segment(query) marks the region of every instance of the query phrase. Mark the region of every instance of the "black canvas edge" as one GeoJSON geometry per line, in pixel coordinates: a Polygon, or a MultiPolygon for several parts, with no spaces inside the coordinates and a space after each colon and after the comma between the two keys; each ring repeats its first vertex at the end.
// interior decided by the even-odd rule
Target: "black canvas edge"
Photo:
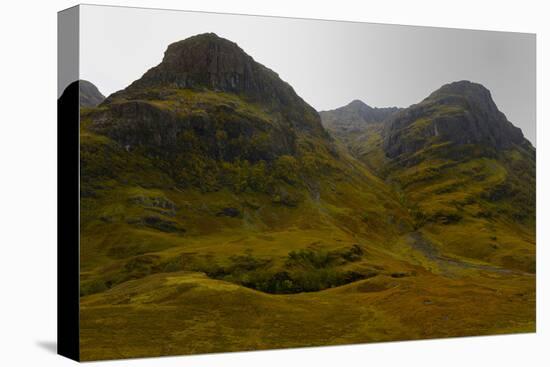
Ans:
{"type": "Polygon", "coordinates": [[[64,88],[57,102],[58,113],[57,120],[57,231],[57,353],[73,360],[80,361],[79,295],[79,272],[80,223],[79,212],[80,208],[79,127],[79,77],[78,73],[79,43],[79,7],[74,7],[58,13],[58,89],[64,88]],[[70,32],[72,39],[69,43],[64,36],[63,32],[70,32]],[[66,83],[67,78],[72,82],[65,87],[61,83],[66,83]],[[68,62],[71,67],[66,68],[68,62]]]}

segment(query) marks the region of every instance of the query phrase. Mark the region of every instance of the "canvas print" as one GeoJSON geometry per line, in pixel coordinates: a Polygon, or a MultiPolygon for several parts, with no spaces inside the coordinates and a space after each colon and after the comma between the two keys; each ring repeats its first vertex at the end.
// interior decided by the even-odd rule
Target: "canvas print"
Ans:
{"type": "Polygon", "coordinates": [[[78,80],[64,86],[78,85],[79,111],[78,131],[79,197],[78,340],[80,360],[92,360],[239,351],[531,332],[535,332],[536,260],[535,35],[528,34],[111,7],[87,6],[78,7],[78,80]]]}

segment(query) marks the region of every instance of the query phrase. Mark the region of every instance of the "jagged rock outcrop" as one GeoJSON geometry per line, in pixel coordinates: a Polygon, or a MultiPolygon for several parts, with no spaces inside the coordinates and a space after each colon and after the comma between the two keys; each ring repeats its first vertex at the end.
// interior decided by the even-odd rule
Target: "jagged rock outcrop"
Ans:
{"type": "Polygon", "coordinates": [[[481,85],[467,81],[460,81],[444,85],[421,102],[403,110],[394,115],[386,125],[384,133],[384,149],[388,157],[394,158],[400,155],[414,153],[428,146],[436,143],[449,142],[455,145],[477,144],[498,150],[507,149],[516,144],[528,144],[519,128],[515,127],[497,107],[494,102],[489,91],[481,85]]]}

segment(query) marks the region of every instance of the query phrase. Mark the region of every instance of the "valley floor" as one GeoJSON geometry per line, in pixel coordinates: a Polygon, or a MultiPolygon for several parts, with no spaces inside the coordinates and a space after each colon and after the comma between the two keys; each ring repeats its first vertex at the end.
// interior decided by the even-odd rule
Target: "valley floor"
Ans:
{"type": "MultiPolygon", "coordinates": [[[[342,286],[315,292],[292,294],[268,294],[231,283],[209,278],[203,273],[185,271],[155,274],[139,279],[125,282],[106,291],[81,298],[81,359],[87,360],[236,351],[419,339],[530,332],[535,332],[535,275],[461,261],[431,258],[435,267],[429,270],[422,266],[407,264],[405,272],[379,275],[342,286]]],[[[413,253],[430,260],[424,249],[412,248],[413,253]]]]}

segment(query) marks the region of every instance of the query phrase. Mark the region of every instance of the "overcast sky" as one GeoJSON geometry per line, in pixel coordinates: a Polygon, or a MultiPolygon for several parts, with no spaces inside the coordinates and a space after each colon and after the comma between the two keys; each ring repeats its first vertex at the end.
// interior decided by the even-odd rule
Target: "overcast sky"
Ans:
{"type": "Polygon", "coordinates": [[[418,102],[445,83],[460,80],[468,80],[480,83],[490,90],[497,105],[515,125],[520,127],[528,139],[535,145],[535,36],[531,34],[480,31],[282,18],[215,14],[116,7],[86,6],[81,6],[80,41],[80,76],[96,85],[103,94],[108,95],[127,86],[161,61],[165,50],[169,44],[200,33],[213,32],[236,43],[257,61],[278,73],[281,78],[291,84],[301,97],[318,110],[335,109],[357,98],[374,107],[396,106],[405,107],[418,102]]]}

